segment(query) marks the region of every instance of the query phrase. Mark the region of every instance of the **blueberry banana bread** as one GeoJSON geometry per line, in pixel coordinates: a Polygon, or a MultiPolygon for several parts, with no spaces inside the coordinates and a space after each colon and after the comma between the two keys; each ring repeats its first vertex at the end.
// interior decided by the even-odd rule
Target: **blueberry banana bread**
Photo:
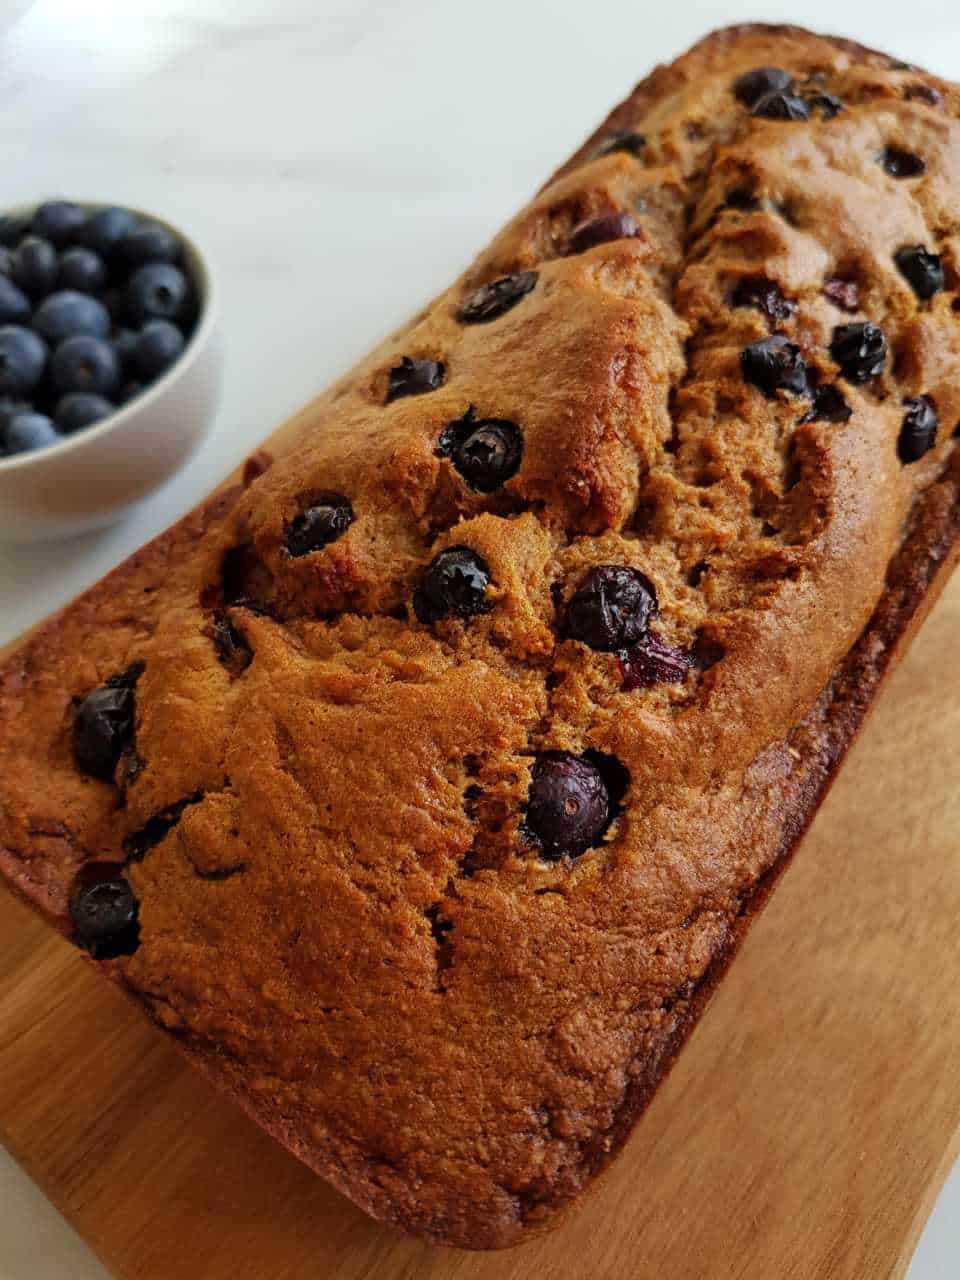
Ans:
{"type": "Polygon", "coordinates": [[[377,1218],[442,1243],[481,1248],[510,1245],[549,1225],[620,1148],[804,830],[898,649],[927,609],[958,553],[960,467],[960,92],[926,73],[852,44],[780,26],[722,30],[643,82],[458,282],[301,416],[295,441],[128,561],[28,641],[0,671],[0,866],[6,879],[172,1034],[188,1058],[299,1157],[377,1218]]]}

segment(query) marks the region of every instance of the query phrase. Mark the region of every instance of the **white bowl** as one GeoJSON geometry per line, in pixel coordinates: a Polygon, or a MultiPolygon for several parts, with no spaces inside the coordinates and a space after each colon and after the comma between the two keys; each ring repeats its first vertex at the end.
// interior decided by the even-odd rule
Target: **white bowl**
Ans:
{"type": "MultiPolygon", "coordinates": [[[[53,446],[0,459],[0,540],[21,543],[63,537],[112,524],[165,482],[187,462],[208,432],[219,397],[222,365],[215,284],[209,263],[191,238],[180,229],[149,213],[134,210],[138,215],[167,227],[182,243],[185,269],[198,295],[198,318],[193,332],[177,361],[145,390],[101,422],[74,433],[53,446]]],[[[23,214],[26,209],[6,211],[23,214]]]]}

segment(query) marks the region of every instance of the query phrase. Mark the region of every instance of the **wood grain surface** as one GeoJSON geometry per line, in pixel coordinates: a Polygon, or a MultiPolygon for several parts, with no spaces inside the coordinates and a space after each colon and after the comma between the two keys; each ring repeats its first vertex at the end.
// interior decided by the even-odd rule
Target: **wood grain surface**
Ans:
{"type": "Polygon", "coordinates": [[[621,1158],[576,1213],[551,1235],[504,1254],[469,1254],[422,1245],[377,1226],[292,1159],[191,1072],[168,1043],[22,906],[0,892],[0,1137],[119,1278],[130,1280],[287,1280],[337,1276],[339,1280],[515,1280],[629,1276],[636,1280],[724,1280],[728,1277],[860,1280],[903,1276],[924,1220],[957,1151],[960,1128],[960,844],[960,697],[956,637],[960,629],[960,579],[957,575],[895,674],[797,857],[621,1158]]]}

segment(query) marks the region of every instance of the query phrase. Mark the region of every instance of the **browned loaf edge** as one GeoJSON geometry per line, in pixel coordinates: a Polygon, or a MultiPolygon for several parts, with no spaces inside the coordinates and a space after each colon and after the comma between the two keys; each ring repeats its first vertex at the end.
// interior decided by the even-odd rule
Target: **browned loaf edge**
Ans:
{"type": "MultiPolygon", "coordinates": [[[[744,26],[718,32],[643,82],[458,285],[299,417],[300,455],[285,453],[163,534],[31,637],[0,672],[0,870],[12,888],[69,934],[66,897],[77,867],[90,857],[121,857],[122,839],[184,796],[203,795],[131,873],[141,898],[146,940],[134,958],[94,964],[172,1033],[187,1058],[293,1152],[376,1218],[443,1243],[479,1249],[514,1244],[553,1222],[617,1152],[670,1065],[803,834],[892,663],[930,607],[960,553],[960,462],[949,431],[960,416],[960,356],[946,329],[947,297],[921,311],[876,265],[879,238],[822,250],[789,169],[816,187],[824,149],[839,194],[829,220],[856,206],[863,177],[835,137],[857,144],[858,112],[889,111],[905,142],[939,146],[949,194],[960,195],[955,89],[845,40],[826,40],[790,27],[744,26]],[[328,728],[343,704],[365,713],[367,658],[414,682],[483,660],[493,702],[516,703],[523,738],[451,780],[492,796],[480,819],[507,833],[477,846],[462,820],[439,825],[457,856],[437,852],[426,828],[422,856],[434,878],[370,923],[355,899],[329,894],[314,911],[334,933],[350,903],[363,947],[403,974],[355,1000],[365,1021],[307,1040],[301,988],[329,992],[346,979],[293,900],[276,900],[277,926],[292,912],[321,972],[258,966],[245,947],[254,928],[237,908],[223,828],[246,821],[229,804],[241,783],[221,776],[214,719],[238,714],[227,676],[210,656],[209,586],[225,550],[242,542],[256,549],[245,584],[265,607],[231,613],[274,683],[316,665],[328,728]],[[505,499],[463,495],[431,449],[407,441],[429,398],[406,401],[382,457],[371,443],[350,461],[351,413],[379,414],[386,367],[452,342],[444,316],[468,290],[506,271],[539,268],[554,296],[561,398],[548,405],[559,440],[529,420],[523,387],[553,355],[532,302],[515,386],[492,387],[480,354],[461,357],[476,378],[429,420],[441,426],[483,391],[482,412],[525,420],[525,462],[505,499]],[[845,317],[814,297],[808,281],[826,267],[859,275],[864,296],[883,313],[897,361],[872,390],[843,389],[856,406],[849,433],[837,425],[800,427],[785,395],[769,402],[739,386],[735,349],[767,331],[755,314],[726,310],[721,337],[710,320],[732,278],[769,273],[803,304],[784,326],[809,352],[845,317]],[[553,642],[554,607],[536,577],[570,578],[604,560],[641,565],[656,583],[666,639],[700,643],[701,665],[685,684],[638,691],[625,718],[614,658],[553,642]],[[493,768],[538,749],[590,747],[627,757],[646,812],[625,807],[602,846],[572,864],[536,864],[504,810],[521,809],[529,776],[493,768]],[[148,758],[119,806],[112,786],[76,778],[69,756],[69,702],[144,653],[148,667],[138,688],[137,748],[148,758]],[[765,62],[820,72],[851,104],[848,118],[811,159],[802,125],[759,125],[749,154],[728,85],[738,73],[765,62]],[[500,619],[441,625],[439,643],[397,611],[430,554],[457,541],[478,547],[511,582],[500,619]],[[289,579],[273,531],[326,476],[378,518],[313,557],[312,575],[289,579]],[[582,255],[609,290],[606,312],[594,310],[576,263],[556,250],[573,222],[631,198],[649,235],[582,255]],[[931,392],[942,417],[939,447],[908,469],[894,463],[901,397],[931,392]],[[192,911],[180,868],[190,861],[237,933],[238,960],[203,911],[192,911]],[[780,202],[733,225],[718,199],[733,181],[767,183],[780,202]],[[655,135],[639,193],[634,157],[587,158],[612,128],[655,135]],[[649,373],[641,358],[670,320],[662,296],[684,316],[661,340],[682,356],[649,373]],[[717,576],[709,608],[672,575],[702,569],[717,576]],[[402,1027],[408,1005],[426,1017],[422,1060],[402,1027]],[[504,1082],[498,1092],[475,1025],[482,1026],[504,1082]],[[701,520],[699,497],[712,484],[721,497],[701,520]],[[626,447],[625,410],[644,419],[626,447]],[[411,518],[411,485],[432,493],[411,518]],[[364,467],[386,499],[360,491],[364,467]],[[319,1058],[322,1076],[304,1066],[306,1047],[319,1058]],[[537,990],[553,1023],[537,1025],[537,990]],[[244,994],[252,965],[260,1003],[244,994]],[[579,961],[572,985],[555,970],[579,961]],[[406,1070],[390,1071],[398,1045],[406,1070]],[[576,419],[580,386],[589,412],[576,419]],[[656,558],[666,540],[677,557],[656,558]]],[[[954,232],[931,182],[922,230],[932,223],[954,288],[954,232]]],[[[486,742],[498,736],[479,691],[465,682],[452,695],[486,742]]],[[[889,214],[891,236],[922,226],[907,202],[889,214]]],[[[463,751],[440,706],[437,747],[463,751]]],[[[389,772],[390,755],[364,742],[356,752],[389,772]]],[[[330,768],[321,746],[304,737],[304,761],[330,768]]],[[[361,961],[341,938],[344,970],[361,961]]],[[[369,848],[386,847],[373,816],[369,848]]],[[[269,743],[249,743],[270,768],[269,743]]],[[[269,806],[255,829],[271,836],[269,806]]]]}

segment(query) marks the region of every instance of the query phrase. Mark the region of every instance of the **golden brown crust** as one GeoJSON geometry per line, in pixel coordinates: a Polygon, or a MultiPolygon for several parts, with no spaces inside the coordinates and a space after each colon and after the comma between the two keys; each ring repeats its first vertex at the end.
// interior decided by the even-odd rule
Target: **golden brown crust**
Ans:
{"type": "Polygon", "coordinates": [[[951,428],[960,416],[960,339],[955,311],[960,96],[953,87],[852,44],[780,26],[719,31],[643,82],[452,288],[304,413],[297,446],[150,546],[36,635],[0,672],[0,872],[64,930],[66,894],[80,862],[138,851],[126,873],[140,900],[142,942],[136,953],[101,965],[177,1039],[194,1062],[301,1158],[377,1217],[438,1241],[480,1248],[511,1244],[548,1225],[621,1146],[818,805],[893,656],[956,558],[959,478],[951,428]],[[657,588],[659,638],[693,656],[685,679],[629,690],[615,656],[562,637],[565,606],[588,568],[611,563],[639,568],[657,588]],[[540,751],[612,755],[630,775],[621,810],[600,843],[576,859],[541,860],[522,832],[531,765],[540,751]],[[136,688],[136,764],[114,786],[79,776],[69,750],[70,701],[136,660],[146,663],[136,688]],[[492,493],[473,492],[437,447],[441,431],[469,409],[519,425],[524,450],[518,471],[492,493]],[[767,398],[741,376],[740,351],[774,327],[797,345],[818,383],[837,387],[852,410],[848,421],[802,421],[810,401],[782,390],[767,398]],[[428,559],[452,545],[468,546],[490,565],[489,610],[466,621],[419,622],[409,604],[428,559]],[[808,94],[837,94],[844,109],[799,123],[753,118],[730,92],[737,75],[764,63],[786,67],[808,94]],[[892,352],[881,375],[855,387],[828,354],[833,328],[854,319],[881,324],[892,352]],[[321,551],[293,558],[284,547],[299,513],[330,494],[350,499],[353,523],[321,551]],[[462,324],[458,309],[476,287],[516,270],[538,272],[523,301],[490,323],[462,324]],[[905,397],[930,396],[941,422],[936,447],[907,466],[897,456],[905,397]],[[947,288],[920,302],[892,261],[899,247],[920,243],[941,255],[947,288]],[[442,362],[443,384],[427,394],[387,401],[389,371],[404,357],[442,362]],[[574,226],[615,209],[637,219],[640,234],[569,253],[574,226]],[[922,156],[927,171],[910,182],[888,176],[879,160],[885,144],[922,156]],[[780,314],[731,303],[740,282],[775,283],[780,314]],[[646,134],[640,154],[595,152],[615,128],[646,134]],[[225,656],[215,630],[229,625],[243,652],[225,656]],[[824,294],[831,279],[856,291],[824,294]]]}

